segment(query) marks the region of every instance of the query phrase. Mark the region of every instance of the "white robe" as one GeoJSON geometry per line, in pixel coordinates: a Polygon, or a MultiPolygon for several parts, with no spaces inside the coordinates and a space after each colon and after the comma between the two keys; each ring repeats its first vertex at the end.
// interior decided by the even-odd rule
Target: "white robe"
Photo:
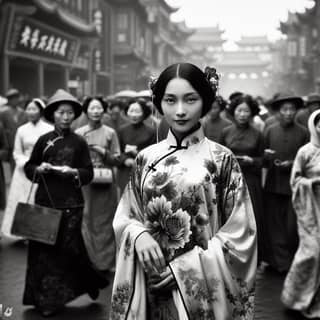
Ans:
{"type": "MultiPolygon", "coordinates": [[[[26,202],[31,188],[31,182],[26,177],[24,171],[24,164],[28,161],[35,143],[41,135],[53,130],[53,126],[40,119],[36,124],[29,122],[19,127],[16,132],[13,155],[16,165],[11,181],[7,204],[2,224],[1,231],[6,236],[15,239],[19,239],[11,234],[11,229],[15,211],[18,202],[26,202]]],[[[33,203],[36,186],[35,185],[30,196],[29,203],[33,203]]]]}

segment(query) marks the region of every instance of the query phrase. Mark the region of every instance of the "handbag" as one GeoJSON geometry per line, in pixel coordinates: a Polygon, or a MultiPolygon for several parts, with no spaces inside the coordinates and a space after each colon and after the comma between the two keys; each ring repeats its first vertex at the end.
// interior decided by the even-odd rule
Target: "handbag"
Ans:
{"type": "Polygon", "coordinates": [[[101,184],[109,184],[113,182],[113,173],[112,169],[108,168],[94,168],[94,176],[92,182],[92,183],[101,184]]]}
{"type": "Polygon", "coordinates": [[[56,242],[62,215],[62,211],[55,208],[53,201],[42,173],[40,175],[42,179],[50,201],[53,208],[51,208],[29,203],[30,197],[34,184],[36,172],[35,172],[29,194],[26,203],[18,202],[15,212],[14,218],[11,230],[12,234],[22,237],[26,239],[35,241],[50,245],[54,245],[56,242]]]}

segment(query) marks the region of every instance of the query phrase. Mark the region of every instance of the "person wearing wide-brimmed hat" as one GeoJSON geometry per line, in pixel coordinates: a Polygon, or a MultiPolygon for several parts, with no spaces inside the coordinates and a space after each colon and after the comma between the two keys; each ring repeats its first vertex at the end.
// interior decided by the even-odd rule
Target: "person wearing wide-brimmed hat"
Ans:
{"type": "MultiPolygon", "coordinates": [[[[26,202],[31,185],[31,182],[26,177],[23,169],[24,165],[30,157],[33,147],[40,136],[52,130],[52,126],[42,119],[42,114],[46,104],[40,99],[36,98],[26,102],[25,111],[28,118],[28,122],[18,128],[15,137],[13,156],[15,163],[15,169],[11,180],[10,191],[8,195],[8,200],[1,228],[2,233],[6,236],[14,239],[18,239],[11,234],[11,228],[15,210],[19,201],[26,202]]],[[[34,192],[29,200],[32,204],[34,192]]]]}
{"type": "Polygon", "coordinates": [[[49,99],[43,115],[49,121],[54,123],[54,130],[42,135],[36,143],[29,160],[24,167],[25,173],[29,180],[37,179],[38,187],[35,197],[35,203],[47,207],[54,207],[62,211],[62,217],[57,242],[52,246],[29,240],[28,262],[25,288],[23,300],[24,305],[33,305],[46,317],[59,311],[68,302],[83,294],[87,293],[95,300],[99,293],[99,288],[104,286],[108,283],[95,273],[92,268],[81,235],[81,226],[84,203],[81,187],[89,183],[93,177],[93,169],[88,146],[85,140],[71,130],[71,124],[74,119],[80,116],[82,109],[80,102],[66,91],[60,89],[49,99]]]}
{"type": "Polygon", "coordinates": [[[264,188],[265,194],[266,226],[267,236],[268,254],[267,261],[272,267],[280,272],[286,272],[289,268],[296,250],[298,242],[296,221],[291,202],[291,189],[289,184],[290,174],[294,158],[299,148],[308,142],[308,133],[306,129],[295,123],[294,119],[297,111],[303,107],[303,101],[301,97],[290,94],[281,94],[271,103],[271,107],[277,112],[278,121],[266,128],[264,135],[265,161],[265,165],[268,169],[264,188]]]}
{"type": "Polygon", "coordinates": [[[8,160],[10,164],[12,172],[13,172],[15,165],[12,152],[13,152],[15,136],[18,127],[27,122],[28,120],[24,110],[20,106],[20,94],[18,90],[14,88],[7,90],[6,97],[7,101],[8,101],[6,106],[1,108],[0,113],[0,121],[3,125],[5,131],[9,146],[8,160]]]}
{"type": "Polygon", "coordinates": [[[308,127],[308,120],[311,114],[315,111],[319,109],[320,109],[320,94],[316,93],[310,93],[307,98],[306,104],[306,108],[299,110],[297,113],[295,120],[297,123],[303,126],[307,129],[308,127]]]}

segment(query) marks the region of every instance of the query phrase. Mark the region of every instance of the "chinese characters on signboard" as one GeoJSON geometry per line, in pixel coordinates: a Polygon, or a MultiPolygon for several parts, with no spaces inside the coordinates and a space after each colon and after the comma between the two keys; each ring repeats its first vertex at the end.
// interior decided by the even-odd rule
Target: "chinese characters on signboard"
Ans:
{"type": "Polygon", "coordinates": [[[64,34],[58,30],[43,25],[29,18],[20,16],[16,16],[13,23],[11,34],[9,41],[9,50],[21,53],[25,53],[71,63],[73,62],[77,53],[79,44],[78,40],[64,34]]]}

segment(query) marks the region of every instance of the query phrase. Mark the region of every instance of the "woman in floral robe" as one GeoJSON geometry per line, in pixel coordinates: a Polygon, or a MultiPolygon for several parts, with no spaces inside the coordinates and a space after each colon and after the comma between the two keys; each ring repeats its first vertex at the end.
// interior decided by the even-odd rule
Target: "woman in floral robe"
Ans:
{"type": "Polygon", "coordinates": [[[199,121],[210,108],[215,96],[217,77],[215,70],[210,68],[204,73],[192,64],[184,63],[171,65],[160,76],[156,83],[152,85],[155,105],[165,117],[170,126],[170,130],[166,139],[141,151],[136,158],[130,182],[127,186],[117,209],[113,225],[115,230],[118,253],[116,271],[113,289],[110,319],[180,319],[217,319],[221,320],[234,319],[253,319],[254,299],[254,288],[257,260],[255,219],[248,191],[235,156],[226,148],[206,138],[199,121]]]}
{"type": "Polygon", "coordinates": [[[320,110],[313,112],[309,119],[308,125],[311,136],[311,141],[307,144],[300,148],[295,159],[291,176],[291,183],[293,194],[293,204],[297,217],[299,240],[299,246],[288,274],[284,283],[284,287],[282,293],[282,301],[288,308],[301,311],[304,316],[308,318],[320,318],[320,303],[319,299],[320,289],[320,278],[319,274],[320,260],[320,243],[319,239],[320,229],[320,110]]]}

